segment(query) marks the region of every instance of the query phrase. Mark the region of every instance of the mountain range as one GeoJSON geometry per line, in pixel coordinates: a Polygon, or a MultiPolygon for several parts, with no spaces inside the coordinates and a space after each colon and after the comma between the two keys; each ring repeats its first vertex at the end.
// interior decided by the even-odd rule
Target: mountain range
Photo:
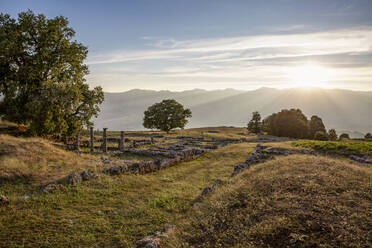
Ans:
{"type": "Polygon", "coordinates": [[[286,89],[261,88],[256,90],[246,91],[232,89],[216,90],[211,91],[198,89],[178,92],[146,90],[136,89],[119,93],[105,93],[105,100],[101,107],[101,111],[98,117],[93,120],[95,127],[100,129],[106,126],[110,130],[144,130],[142,125],[143,113],[149,106],[164,99],[174,99],[192,110],[192,117],[186,128],[213,126],[245,126],[251,117],[252,111],[259,111],[263,118],[282,109],[300,108],[309,119],[313,115],[317,115],[322,118],[327,128],[334,128],[339,132],[347,132],[357,138],[368,132],[372,132],[372,92],[344,90],[338,89],[304,89],[300,88],[286,89]]]}

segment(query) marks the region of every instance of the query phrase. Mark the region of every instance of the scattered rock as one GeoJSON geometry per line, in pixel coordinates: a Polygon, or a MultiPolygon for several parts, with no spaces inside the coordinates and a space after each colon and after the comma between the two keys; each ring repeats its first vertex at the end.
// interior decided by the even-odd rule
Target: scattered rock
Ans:
{"type": "Polygon", "coordinates": [[[222,180],[218,179],[214,180],[214,181],[211,188],[214,189],[215,189],[216,186],[222,184],[223,183],[222,180]]]}
{"type": "Polygon", "coordinates": [[[32,196],[26,195],[23,196],[20,196],[18,199],[21,201],[26,201],[32,198],[30,197],[32,196]]]}
{"type": "Polygon", "coordinates": [[[82,171],[80,175],[83,181],[89,180],[92,179],[98,178],[98,175],[90,171],[82,171]]]}
{"type": "Polygon", "coordinates": [[[124,166],[115,166],[111,167],[105,170],[104,172],[109,174],[112,175],[118,175],[123,173],[124,171],[124,166]]]}
{"type": "Polygon", "coordinates": [[[191,206],[194,208],[198,208],[203,204],[200,202],[196,202],[191,206]]]}
{"type": "Polygon", "coordinates": [[[372,164],[372,160],[369,160],[368,157],[361,157],[354,155],[350,155],[349,159],[350,158],[352,160],[356,161],[360,163],[372,164]]]}
{"type": "Polygon", "coordinates": [[[41,193],[49,193],[56,190],[60,189],[63,186],[60,184],[55,184],[51,183],[53,184],[49,184],[41,190],[41,193]]]}
{"type": "Polygon", "coordinates": [[[315,153],[311,150],[289,149],[277,147],[273,147],[265,146],[258,144],[254,150],[252,154],[247,157],[246,161],[240,164],[234,166],[233,176],[239,173],[242,169],[249,168],[251,165],[263,162],[267,160],[272,159],[276,156],[280,155],[283,156],[287,156],[293,154],[308,154],[315,155],[315,153]]]}
{"type": "Polygon", "coordinates": [[[201,194],[202,197],[206,195],[213,190],[212,189],[211,187],[207,187],[205,188],[204,188],[201,194]]]}
{"type": "Polygon", "coordinates": [[[102,162],[105,164],[107,164],[111,162],[110,159],[102,157],[101,158],[102,162]]]}
{"type": "Polygon", "coordinates": [[[139,240],[135,243],[133,247],[136,248],[158,248],[160,243],[161,239],[168,238],[171,233],[174,232],[176,226],[168,224],[164,226],[162,231],[161,232],[157,232],[153,235],[142,238],[144,239],[139,240]]]}
{"type": "Polygon", "coordinates": [[[78,174],[75,172],[71,173],[71,174],[67,176],[66,181],[67,184],[75,185],[81,182],[82,181],[82,177],[78,174]]]}
{"type": "Polygon", "coordinates": [[[5,197],[6,196],[0,195],[0,206],[4,206],[9,204],[9,200],[5,197]]]}

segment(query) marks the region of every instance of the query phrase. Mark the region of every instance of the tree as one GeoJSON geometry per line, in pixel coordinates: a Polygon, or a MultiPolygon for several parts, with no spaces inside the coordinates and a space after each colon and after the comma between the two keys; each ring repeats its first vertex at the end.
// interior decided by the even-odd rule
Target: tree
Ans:
{"type": "Polygon", "coordinates": [[[252,113],[252,118],[249,122],[247,126],[247,128],[249,132],[257,134],[261,132],[262,124],[261,120],[261,116],[258,111],[256,111],[252,113]]]}
{"type": "Polygon", "coordinates": [[[326,134],[326,130],[322,120],[321,118],[315,115],[313,116],[312,116],[309,123],[310,133],[310,138],[315,138],[315,134],[320,131],[320,132],[324,132],[322,133],[326,134]]]}
{"type": "Polygon", "coordinates": [[[327,134],[328,133],[326,133],[322,131],[317,131],[314,136],[314,139],[317,140],[325,141],[329,140],[329,138],[327,134]]]}
{"type": "Polygon", "coordinates": [[[150,129],[159,129],[168,133],[171,130],[175,128],[184,128],[188,122],[187,118],[192,117],[192,112],[188,109],[184,109],[183,105],[172,99],[168,99],[158,103],[156,103],[148,108],[144,113],[144,117],[143,126],[150,129]]]}
{"type": "Polygon", "coordinates": [[[309,123],[306,117],[300,109],[293,109],[287,110],[285,109],[280,112],[272,114],[264,120],[264,131],[268,132],[268,134],[277,136],[281,137],[304,138],[308,137],[309,131],[309,123]]]}
{"type": "Polygon", "coordinates": [[[85,126],[90,126],[92,116],[98,116],[99,105],[104,101],[104,97],[101,86],[90,90],[85,81],[85,76],[89,73],[88,68],[83,62],[88,52],[87,48],[80,43],[71,40],[75,34],[74,30],[68,26],[68,21],[63,15],[49,20],[43,14],[35,15],[31,10],[18,14],[18,20],[12,19],[8,14],[0,14],[0,94],[4,97],[0,102],[0,114],[3,119],[28,126],[28,133],[43,136],[52,135],[56,137],[69,137],[80,131],[85,126]]]}
{"type": "Polygon", "coordinates": [[[338,137],[335,129],[330,129],[328,132],[328,134],[329,140],[333,141],[337,140],[338,137]]]}
{"type": "Polygon", "coordinates": [[[371,139],[372,138],[372,134],[371,133],[367,133],[365,136],[365,139],[371,139]]]}
{"type": "Polygon", "coordinates": [[[339,136],[339,140],[347,139],[351,139],[350,138],[349,134],[345,133],[343,133],[339,136]]]}

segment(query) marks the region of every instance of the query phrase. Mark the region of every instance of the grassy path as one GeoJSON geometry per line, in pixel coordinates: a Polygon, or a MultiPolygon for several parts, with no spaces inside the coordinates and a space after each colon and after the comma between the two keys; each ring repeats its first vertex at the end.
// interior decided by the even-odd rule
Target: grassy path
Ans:
{"type": "Polygon", "coordinates": [[[43,195],[28,201],[17,201],[6,207],[0,208],[0,247],[131,247],[134,241],[158,230],[161,225],[168,223],[175,223],[186,216],[193,200],[199,195],[204,187],[211,185],[214,179],[226,180],[232,173],[234,165],[244,160],[256,144],[243,143],[225,147],[208,153],[193,161],[184,163],[155,173],[144,175],[126,175],[111,177],[110,176],[86,182],[74,187],[68,187],[56,192],[43,195]]]}

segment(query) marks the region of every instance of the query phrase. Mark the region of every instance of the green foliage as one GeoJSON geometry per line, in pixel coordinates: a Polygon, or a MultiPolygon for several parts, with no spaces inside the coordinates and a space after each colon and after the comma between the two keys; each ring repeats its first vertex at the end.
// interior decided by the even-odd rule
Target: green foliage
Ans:
{"type": "Polygon", "coordinates": [[[315,115],[313,116],[312,116],[309,122],[310,136],[311,138],[315,138],[316,140],[315,136],[317,132],[324,132],[322,133],[326,134],[326,130],[324,125],[322,119],[315,115]]]}
{"type": "Polygon", "coordinates": [[[258,111],[256,111],[252,113],[252,118],[249,122],[247,126],[247,128],[249,132],[257,134],[261,132],[262,124],[261,120],[261,116],[258,111]]]}
{"type": "Polygon", "coordinates": [[[309,124],[307,119],[300,109],[293,109],[287,110],[285,109],[280,112],[272,114],[264,120],[264,129],[268,134],[277,136],[281,137],[304,138],[308,137],[309,131],[309,124]]]}
{"type": "Polygon", "coordinates": [[[88,74],[88,68],[83,62],[88,52],[87,48],[80,43],[71,40],[75,34],[74,30],[68,26],[67,18],[60,16],[49,20],[43,14],[35,15],[31,10],[18,14],[18,20],[12,19],[8,14],[0,14],[0,93],[4,96],[0,104],[0,113],[4,119],[28,126],[31,134],[44,136],[51,135],[58,137],[65,137],[73,135],[84,127],[91,125],[90,118],[98,114],[99,110],[98,105],[103,102],[104,96],[101,87],[97,87],[90,91],[84,77],[88,74]]]}
{"type": "Polygon", "coordinates": [[[156,103],[148,108],[144,113],[144,117],[143,126],[150,129],[159,129],[168,133],[171,130],[175,128],[184,128],[188,122],[187,118],[189,118],[193,115],[189,109],[184,109],[183,105],[172,99],[168,99],[158,103],[156,103]]]}
{"type": "Polygon", "coordinates": [[[367,133],[365,136],[365,139],[372,139],[372,134],[371,133],[367,133]]]}
{"type": "Polygon", "coordinates": [[[343,133],[339,136],[339,140],[347,139],[351,139],[350,138],[349,134],[345,133],[343,133]]]}
{"type": "Polygon", "coordinates": [[[328,134],[329,140],[334,141],[338,139],[338,137],[335,129],[330,129],[328,132],[328,134]]]}
{"type": "Polygon", "coordinates": [[[328,141],[322,141],[304,140],[300,140],[302,141],[297,141],[291,142],[291,145],[298,147],[311,148],[317,150],[328,152],[330,151],[347,152],[367,154],[372,154],[372,142],[356,142],[328,141]]]}
{"type": "Polygon", "coordinates": [[[327,134],[328,133],[326,133],[322,131],[317,131],[314,136],[315,141],[316,140],[320,140],[325,141],[329,140],[329,138],[327,134]]]}

